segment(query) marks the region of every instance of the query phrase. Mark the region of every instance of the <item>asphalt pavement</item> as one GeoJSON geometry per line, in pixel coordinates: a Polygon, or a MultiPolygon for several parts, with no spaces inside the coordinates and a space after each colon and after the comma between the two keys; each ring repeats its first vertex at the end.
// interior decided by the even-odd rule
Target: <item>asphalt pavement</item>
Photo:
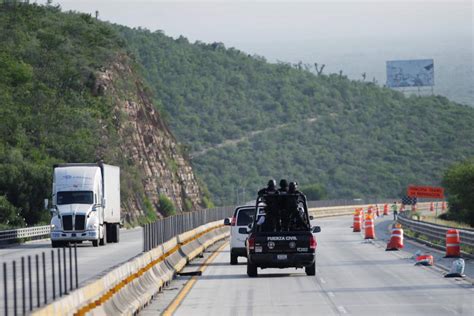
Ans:
{"type": "MultiPolygon", "coordinates": [[[[317,235],[318,242],[317,255],[317,273],[315,277],[306,276],[304,270],[286,269],[259,269],[259,278],[248,278],[246,274],[245,258],[239,258],[240,265],[234,266],[229,265],[229,247],[224,248],[209,265],[175,311],[175,315],[343,315],[474,315],[474,289],[472,283],[460,278],[450,279],[443,278],[443,271],[434,267],[415,266],[410,251],[394,252],[385,252],[383,230],[387,231],[389,220],[381,218],[377,220],[378,225],[377,232],[380,236],[377,241],[366,241],[360,233],[353,233],[351,228],[352,216],[330,218],[318,219],[316,223],[321,226],[322,232],[317,235]]],[[[168,299],[160,299],[160,295],[143,311],[145,315],[164,310],[171,300],[167,292],[168,299]]],[[[186,282],[181,280],[171,283],[172,293],[177,294],[186,282]]]]}

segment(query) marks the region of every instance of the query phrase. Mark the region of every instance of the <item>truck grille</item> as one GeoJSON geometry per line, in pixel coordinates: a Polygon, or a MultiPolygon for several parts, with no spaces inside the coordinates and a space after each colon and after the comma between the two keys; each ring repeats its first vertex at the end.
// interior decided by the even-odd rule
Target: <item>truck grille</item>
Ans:
{"type": "Polygon", "coordinates": [[[72,220],[72,215],[63,215],[62,218],[63,224],[63,228],[65,231],[68,230],[70,230],[69,231],[73,229],[72,220]]]}
{"type": "Polygon", "coordinates": [[[80,231],[85,229],[85,215],[76,215],[75,218],[75,230],[76,230],[80,231]]]}

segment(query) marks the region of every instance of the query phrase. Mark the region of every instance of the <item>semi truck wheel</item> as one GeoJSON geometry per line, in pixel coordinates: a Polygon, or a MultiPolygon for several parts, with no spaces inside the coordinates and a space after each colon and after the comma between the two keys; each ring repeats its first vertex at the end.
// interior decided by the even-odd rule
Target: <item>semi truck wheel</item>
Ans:
{"type": "Polygon", "coordinates": [[[99,243],[99,241],[97,240],[92,240],[92,243],[93,247],[98,247],[99,243]]]}
{"type": "Polygon", "coordinates": [[[114,229],[116,233],[115,234],[115,242],[118,243],[119,243],[120,239],[120,225],[118,224],[114,224],[115,229],[114,229]]]}
{"type": "Polygon", "coordinates": [[[106,229],[107,233],[107,242],[110,243],[115,242],[115,225],[113,224],[105,224],[106,229]]]}
{"type": "Polygon", "coordinates": [[[61,241],[54,241],[52,240],[51,242],[52,248],[57,248],[65,246],[63,245],[65,244],[61,241]]]}
{"type": "Polygon", "coordinates": [[[104,225],[102,231],[103,229],[103,236],[100,240],[99,245],[101,246],[105,246],[107,243],[107,227],[108,226],[104,225]]]}

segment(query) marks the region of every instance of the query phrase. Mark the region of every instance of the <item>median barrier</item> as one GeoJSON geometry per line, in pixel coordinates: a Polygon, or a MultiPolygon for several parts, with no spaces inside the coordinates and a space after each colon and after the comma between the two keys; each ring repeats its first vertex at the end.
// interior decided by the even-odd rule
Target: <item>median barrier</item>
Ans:
{"type": "Polygon", "coordinates": [[[149,251],[143,253],[118,266],[104,273],[97,278],[78,289],[46,306],[33,312],[32,315],[82,315],[87,313],[112,315],[123,314],[132,314],[141,308],[172,279],[174,275],[184,267],[188,261],[200,254],[207,247],[218,240],[225,238],[228,234],[228,227],[222,227],[222,221],[216,221],[199,227],[193,230],[189,234],[184,233],[149,251]]]}

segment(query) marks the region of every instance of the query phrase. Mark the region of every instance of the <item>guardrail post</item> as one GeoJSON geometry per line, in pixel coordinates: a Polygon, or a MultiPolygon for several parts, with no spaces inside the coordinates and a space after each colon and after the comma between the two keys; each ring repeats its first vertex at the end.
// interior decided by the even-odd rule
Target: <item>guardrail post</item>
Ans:
{"type": "Polygon", "coordinates": [[[16,271],[16,262],[15,259],[12,263],[13,269],[13,293],[14,305],[13,314],[16,316],[17,314],[17,288],[16,271]]]}
{"type": "Polygon", "coordinates": [[[63,293],[62,288],[62,279],[61,274],[62,276],[61,265],[61,261],[60,248],[58,248],[57,251],[58,269],[58,275],[59,293],[59,297],[62,297],[63,293]]]}
{"type": "Polygon", "coordinates": [[[5,316],[8,316],[8,301],[7,282],[7,264],[5,261],[3,264],[3,270],[4,288],[4,310],[5,316]]]}
{"type": "Polygon", "coordinates": [[[75,273],[75,287],[77,290],[78,286],[78,273],[77,256],[77,244],[74,244],[74,257],[75,273]]]}
{"type": "Polygon", "coordinates": [[[37,303],[37,307],[40,307],[40,284],[39,267],[39,257],[37,253],[35,256],[36,278],[36,285],[37,303]]]}
{"type": "Polygon", "coordinates": [[[63,247],[63,263],[64,281],[64,294],[68,294],[67,285],[67,270],[66,253],[66,249],[67,248],[63,247]]]}
{"type": "Polygon", "coordinates": [[[28,269],[29,287],[29,310],[32,311],[33,307],[33,301],[32,284],[32,273],[31,262],[31,258],[29,255],[27,258],[28,265],[28,269]]]}
{"type": "Polygon", "coordinates": [[[143,247],[143,252],[147,251],[146,250],[146,237],[145,239],[146,235],[145,237],[146,233],[145,235],[146,224],[142,226],[142,231],[143,247]]]}
{"type": "Polygon", "coordinates": [[[51,250],[51,257],[52,275],[52,297],[54,301],[56,298],[55,277],[55,271],[54,254],[54,250],[51,250]]]}
{"type": "Polygon", "coordinates": [[[23,315],[26,314],[26,301],[25,282],[25,258],[23,257],[21,257],[21,270],[22,288],[22,313],[23,315]]]}
{"type": "Polygon", "coordinates": [[[46,263],[45,252],[42,252],[43,271],[43,282],[44,300],[44,304],[47,304],[47,287],[46,270],[46,263]]]}
{"type": "Polygon", "coordinates": [[[70,291],[74,290],[73,289],[73,270],[72,263],[73,265],[72,256],[72,249],[73,248],[69,247],[69,271],[70,287],[70,291]]]}

